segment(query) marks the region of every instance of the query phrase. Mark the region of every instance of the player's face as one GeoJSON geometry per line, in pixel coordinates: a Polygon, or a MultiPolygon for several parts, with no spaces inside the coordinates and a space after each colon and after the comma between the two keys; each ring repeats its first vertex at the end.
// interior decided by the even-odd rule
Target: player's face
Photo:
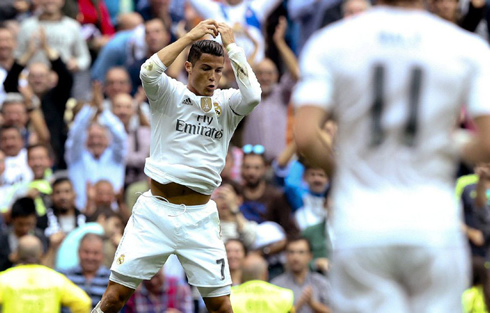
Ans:
{"type": "Polygon", "coordinates": [[[200,96],[212,96],[215,90],[218,86],[221,79],[224,66],[224,57],[211,55],[209,54],[203,53],[198,61],[197,60],[193,66],[190,62],[186,62],[185,66],[189,76],[189,89],[197,95],[200,96]]]}
{"type": "Polygon", "coordinates": [[[39,147],[30,150],[28,154],[28,164],[34,174],[34,179],[42,179],[47,168],[51,167],[51,164],[48,152],[45,147],[39,147]]]}
{"type": "Polygon", "coordinates": [[[225,245],[229,266],[230,270],[234,270],[239,269],[242,267],[244,259],[245,259],[245,252],[242,245],[238,242],[234,241],[230,241],[225,245]]]}
{"type": "Polygon", "coordinates": [[[241,171],[242,177],[247,185],[252,186],[257,186],[264,177],[266,172],[266,166],[262,157],[263,156],[250,154],[251,155],[245,155],[242,162],[242,167],[241,171]]]}
{"type": "Polygon", "coordinates": [[[286,254],[288,267],[293,273],[298,273],[306,269],[308,265],[312,258],[312,256],[308,248],[308,246],[305,240],[300,240],[293,242],[289,243],[286,250],[286,254]]]}
{"type": "Polygon", "coordinates": [[[311,191],[318,194],[324,192],[326,188],[328,183],[328,179],[326,174],[324,170],[320,169],[310,168],[305,171],[304,178],[309,187],[310,191],[311,191]]]}
{"type": "Polygon", "coordinates": [[[56,185],[53,189],[52,198],[53,203],[56,208],[63,211],[67,211],[70,209],[75,207],[75,193],[72,186],[70,182],[66,181],[56,185]]]}
{"type": "Polygon", "coordinates": [[[85,240],[80,244],[79,252],[80,264],[83,271],[93,273],[99,269],[103,262],[104,258],[103,247],[103,242],[100,240],[94,239],[92,240],[85,240]]]}

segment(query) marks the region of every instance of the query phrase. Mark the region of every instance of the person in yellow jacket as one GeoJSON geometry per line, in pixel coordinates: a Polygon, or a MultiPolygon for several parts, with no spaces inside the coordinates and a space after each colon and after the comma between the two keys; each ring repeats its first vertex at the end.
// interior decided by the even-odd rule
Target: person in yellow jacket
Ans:
{"type": "Polygon", "coordinates": [[[70,308],[72,313],[86,313],[90,312],[91,306],[91,300],[87,294],[63,275],[49,268],[39,264],[42,254],[42,245],[40,241],[37,237],[30,235],[26,235],[20,238],[16,256],[19,265],[0,273],[0,304],[2,313],[49,313],[60,312],[60,307],[65,306],[70,308]]]}
{"type": "Polygon", "coordinates": [[[292,290],[276,286],[267,282],[268,276],[267,263],[259,254],[250,254],[244,262],[242,273],[242,284],[237,286],[232,287],[231,296],[231,302],[234,313],[294,313],[294,296],[292,290]]]}

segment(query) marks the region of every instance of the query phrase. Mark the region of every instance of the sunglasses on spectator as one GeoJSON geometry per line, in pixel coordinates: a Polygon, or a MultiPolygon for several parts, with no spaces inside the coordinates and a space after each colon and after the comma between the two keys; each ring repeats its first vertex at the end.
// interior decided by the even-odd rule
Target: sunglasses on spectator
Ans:
{"type": "Polygon", "coordinates": [[[264,146],[260,145],[254,145],[248,144],[242,147],[243,154],[253,154],[262,155],[265,151],[265,150],[264,146]]]}

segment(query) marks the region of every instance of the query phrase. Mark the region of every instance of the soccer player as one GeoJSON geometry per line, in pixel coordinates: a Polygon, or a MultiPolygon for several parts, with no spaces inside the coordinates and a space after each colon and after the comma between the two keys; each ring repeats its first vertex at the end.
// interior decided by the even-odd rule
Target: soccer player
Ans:
{"type": "Polygon", "coordinates": [[[260,102],[261,92],[259,85],[242,49],[235,44],[232,29],[225,24],[205,19],[186,35],[149,58],[142,66],[140,76],[151,107],[151,123],[152,133],[150,155],[146,162],[145,172],[151,179],[151,189],[138,199],[114,259],[109,285],[102,299],[93,312],[98,313],[118,312],[142,280],[149,280],[163,265],[170,254],[176,254],[183,266],[190,284],[198,287],[209,312],[232,312],[229,298],[231,281],[225,250],[219,235],[219,218],[216,205],[209,197],[221,182],[220,173],[224,166],[229,142],[237,124],[260,102]],[[220,35],[233,67],[239,89],[221,90],[217,89],[224,65],[224,50],[220,44],[211,40],[198,40],[207,34],[214,36],[220,35]],[[188,74],[187,86],[166,76],[164,72],[190,43],[191,45],[185,68],[188,74]]]}
{"type": "Polygon", "coordinates": [[[461,229],[461,216],[454,194],[454,176],[458,159],[471,163],[490,160],[490,54],[486,42],[425,11],[423,0],[383,0],[375,9],[322,30],[313,36],[303,52],[301,64],[302,77],[292,98],[297,107],[295,134],[299,150],[311,163],[331,172],[335,166],[333,197],[335,243],[331,276],[334,312],[461,312],[461,295],[466,285],[469,268],[466,244],[461,229]],[[455,130],[455,126],[463,102],[480,129],[474,136],[455,130]],[[320,128],[328,115],[335,117],[340,127],[334,153],[330,138],[324,136],[320,128]]]}

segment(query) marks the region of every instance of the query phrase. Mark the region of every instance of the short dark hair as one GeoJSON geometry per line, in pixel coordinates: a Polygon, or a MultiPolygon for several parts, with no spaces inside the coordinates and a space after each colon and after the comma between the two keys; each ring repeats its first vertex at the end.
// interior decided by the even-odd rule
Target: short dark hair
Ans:
{"type": "Polygon", "coordinates": [[[230,185],[233,189],[236,195],[238,196],[242,196],[243,194],[243,189],[241,185],[230,179],[223,179],[221,185],[221,186],[226,185],[230,185]]]}
{"type": "Polygon", "coordinates": [[[87,222],[96,222],[99,217],[99,216],[103,216],[106,220],[113,217],[117,217],[122,223],[124,223],[124,219],[123,219],[122,215],[117,212],[116,212],[110,208],[106,207],[100,207],[96,209],[94,213],[87,218],[87,222]]]}
{"type": "Polygon", "coordinates": [[[95,239],[100,240],[103,244],[104,240],[104,237],[98,234],[89,232],[84,235],[80,241],[79,249],[84,241],[87,240],[95,239]]]}
{"type": "Polygon", "coordinates": [[[16,200],[12,206],[11,217],[13,219],[20,217],[27,217],[32,215],[36,216],[36,211],[35,204],[33,199],[27,197],[23,197],[16,200]]]}
{"type": "Polygon", "coordinates": [[[312,249],[310,241],[306,238],[301,236],[297,236],[299,237],[296,237],[289,239],[285,247],[287,251],[287,249],[291,243],[297,242],[299,241],[303,241],[307,243],[308,250],[311,254],[312,253],[312,249]]]}
{"type": "Polygon", "coordinates": [[[28,146],[27,149],[27,155],[29,156],[32,150],[36,149],[37,148],[43,148],[45,149],[47,153],[49,158],[53,157],[52,156],[52,152],[49,146],[45,144],[39,143],[35,144],[33,144],[28,146]]]}
{"type": "Polygon", "coordinates": [[[192,43],[188,56],[186,60],[194,65],[198,61],[203,53],[212,55],[220,57],[224,57],[224,51],[222,45],[215,41],[211,40],[200,40],[192,43]]]}
{"type": "Polygon", "coordinates": [[[248,254],[248,250],[243,241],[237,238],[231,238],[226,241],[224,245],[225,245],[225,247],[231,242],[235,242],[239,243],[242,248],[244,252],[244,255],[247,256],[248,254]]]}
{"type": "Polygon", "coordinates": [[[71,181],[68,177],[60,177],[56,179],[52,184],[52,186],[53,190],[56,186],[65,182],[68,182],[73,188],[73,183],[71,181]]]}
{"type": "Polygon", "coordinates": [[[0,129],[0,135],[4,133],[2,132],[12,129],[16,130],[21,137],[22,137],[22,133],[20,129],[20,128],[17,127],[13,125],[2,125],[0,129]]]}

